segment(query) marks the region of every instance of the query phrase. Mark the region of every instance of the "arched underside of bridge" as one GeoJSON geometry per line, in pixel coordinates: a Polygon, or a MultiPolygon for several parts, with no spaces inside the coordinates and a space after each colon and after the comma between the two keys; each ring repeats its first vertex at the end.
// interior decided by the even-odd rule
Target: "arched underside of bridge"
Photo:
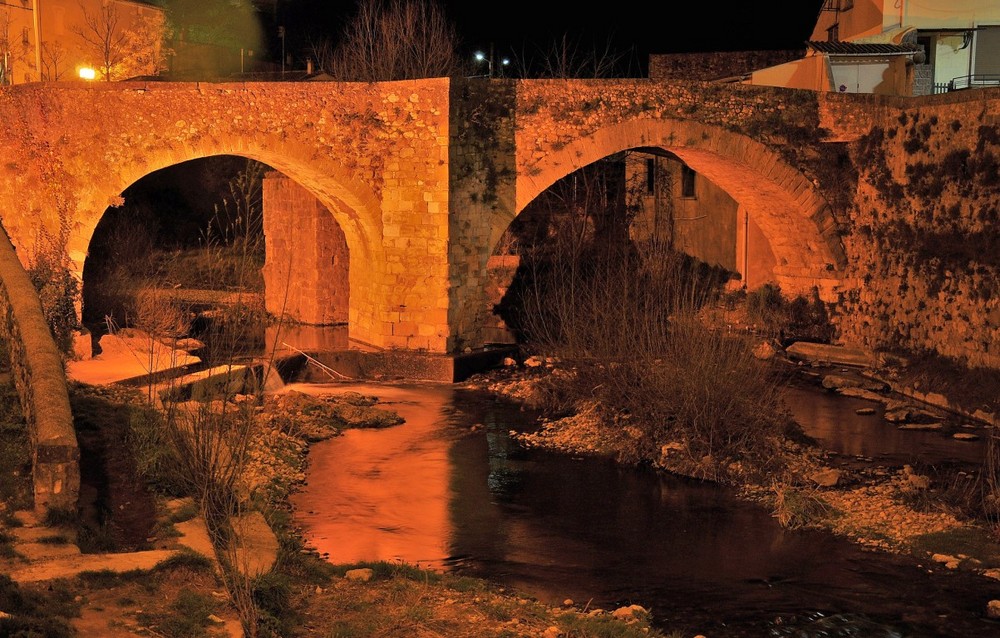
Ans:
{"type": "MultiPolygon", "coordinates": [[[[815,285],[824,297],[833,300],[833,290],[839,285],[844,265],[844,255],[831,209],[809,180],[772,150],[749,138],[724,129],[688,121],[638,119],[602,129],[548,154],[531,166],[519,166],[515,212],[520,213],[533,199],[558,180],[585,166],[616,153],[631,149],[659,150],[671,153],[724,190],[748,211],[768,240],[777,261],[773,275],[784,291],[793,294],[808,293],[815,285]]],[[[497,218],[491,229],[491,246],[497,242],[512,220],[497,218]]]]}
{"type": "MultiPolygon", "coordinates": [[[[343,232],[351,262],[349,266],[349,328],[352,338],[371,343],[376,340],[373,335],[378,325],[378,299],[381,276],[378,270],[385,261],[382,252],[382,229],[380,202],[371,188],[328,163],[322,165],[298,159],[296,154],[265,149],[283,148],[281,144],[259,139],[253,143],[223,148],[213,146],[191,147],[144,158],[145,162],[131,164],[105,182],[91,186],[95,206],[80,208],[84,212],[69,243],[70,255],[79,274],[83,273],[83,263],[97,226],[107,209],[100,207],[100,202],[114,201],[130,186],[153,172],[191,161],[222,155],[239,156],[258,161],[278,171],[310,192],[332,216],[335,223],[343,232]]],[[[291,260],[291,255],[268,253],[268,264],[291,260]]],[[[316,241],[316,237],[307,237],[299,232],[298,241],[316,241]]],[[[280,297],[283,291],[269,291],[280,297]]]]}

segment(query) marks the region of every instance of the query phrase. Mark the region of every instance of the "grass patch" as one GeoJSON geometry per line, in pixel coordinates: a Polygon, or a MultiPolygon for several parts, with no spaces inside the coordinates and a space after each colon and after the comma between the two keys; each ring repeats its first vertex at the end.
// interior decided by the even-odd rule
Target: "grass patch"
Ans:
{"type": "Polygon", "coordinates": [[[137,620],[151,630],[160,635],[169,636],[173,638],[199,638],[208,635],[207,628],[213,624],[209,618],[215,611],[216,603],[208,596],[183,588],[171,605],[169,611],[155,613],[147,612],[142,612],[137,615],[137,620]]]}
{"type": "Polygon", "coordinates": [[[21,638],[70,638],[76,635],[68,620],[79,614],[79,604],[74,600],[74,596],[61,581],[57,581],[42,588],[23,588],[4,574],[0,574],[0,609],[10,615],[0,619],[0,636],[9,636],[21,638]]]}
{"type": "Polygon", "coordinates": [[[963,527],[957,529],[921,535],[912,539],[911,546],[914,551],[930,554],[936,553],[945,554],[956,557],[966,557],[980,561],[984,567],[991,568],[1000,567],[1000,546],[995,537],[987,530],[975,527],[963,527]]]}
{"type": "Polygon", "coordinates": [[[110,589],[121,586],[127,583],[142,582],[151,580],[151,576],[149,571],[140,569],[130,570],[123,572],[117,572],[107,569],[101,570],[90,570],[82,572],[77,577],[89,587],[96,589],[110,589]]]}
{"type": "Polygon", "coordinates": [[[168,519],[170,523],[186,522],[193,519],[200,514],[198,506],[193,499],[192,499],[185,502],[172,513],[170,515],[168,519]]]}
{"type": "Polygon", "coordinates": [[[179,552],[155,565],[153,569],[154,572],[162,572],[185,569],[198,573],[212,574],[215,570],[215,565],[211,559],[191,550],[185,550],[179,552]]]}
{"type": "Polygon", "coordinates": [[[372,562],[361,562],[334,566],[333,571],[335,575],[342,577],[351,570],[368,568],[372,570],[372,581],[389,580],[397,578],[420,582],[437,583],[442,579],[441,574],[404,563],[384,561],[376,561],[372,562]]]}
{"type": "Polygon", "coordinates": [[[637,614],[633,616],[633,622],[626,623],[607,615],[595,615],[563,614],[557,617],[558,624],[564,635],[592,638],[647,638],[650,634],[651,629],[648,614],[637,614]]]}
{"type": "Polygon", "coordinates": [[[827,526],[838,518],[842,517],[843,513],[832,506],[815,490],[803,490],[784,485],[778,485],[773,488],[774,494],[774,509],[773,514],[782,526],[790,529],[823,526],[827,526]]]}

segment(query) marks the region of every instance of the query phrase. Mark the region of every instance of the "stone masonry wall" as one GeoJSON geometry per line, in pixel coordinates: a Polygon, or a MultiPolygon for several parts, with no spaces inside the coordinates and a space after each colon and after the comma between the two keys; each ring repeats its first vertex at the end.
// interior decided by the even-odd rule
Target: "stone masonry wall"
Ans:
{"type": "Polygon", "coordinates": [[[763,68],[774,66],[802,58],[807,51],[803,48],[799,50],[744,51],[668,54],[654,54],[649,56],[649,77],[654,80],[676,80],[687,81],[691,80],[710,81],[741,76],[763,68]]]}
{"type": "Polygon", "coordinates": [[[573,170],[617,151],[653,146],[672,153],[747,207],[767,238],[776,259],[774,277],[789,294],[808,293],[815,286],[825,300],[835,300],[844,261],[838,230],[849,195],[834,169],[841,164],[845,148],[824,143],[829,133],[820,126],[819,98],[815,92],[733,84],[600,81],[534,81],[518,86],[517,129],[518,166],[517,209],[523,208],[536,194],[573,170]]]}
{"type": "Polygon", "coordinates": [[[52,83],[0,88],[0,148],[5,149],[0,167],[0,203],[4,225],[25,264],[42,233],[57,235],[62,227],[68,230],[68,254],[81,273],[94,229],[108,206],[120,204],[122,191],[148,173],[185,161],[222,154],[250,157],[278,170],[312,193],[332,215],[344,233],[352,260],[361,265],[351,269],[352,330],[363,340],[376,346],[445,351],[450,330],[448,323],[448,79],[378,83],[52,83]]]}
{"type": "Polygon", "coordinates": [[[935,96],[902,103],[854,146],[860,176],[855,206],[850,211],[850,232],[843,237],[849,264],[846,292],[839,311],[843,338],[877,349],[930,351],[977,366],[1000,367],[1000,102],[997,94],[977,90],[956,96],[935,96]]]}
{"type": "Polygon", "coordinates": [[[265,286],[265,308],[270,314],[301,323],[324,326],[347,323],[349,318],[349,251],[344,234],[329,212],[309,191],[277,172],[270,172],[263,180],[263,208],[266,263],[263,270],[265,286]]]}
{"type": "Polygon", "coordinates": [[[6,234],[0,230],[0,335],[7,344],[13,375],[32,444],[34,499],[34,510],[42,516],[50,509],[76,510],[80,486],[79,449],[75,433],[63,363],[43,314],[39,299],[6,234]]]}

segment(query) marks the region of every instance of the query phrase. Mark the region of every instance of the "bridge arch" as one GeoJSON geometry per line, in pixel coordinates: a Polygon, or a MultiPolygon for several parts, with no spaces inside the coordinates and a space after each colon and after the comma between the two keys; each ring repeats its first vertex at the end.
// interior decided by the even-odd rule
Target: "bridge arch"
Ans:
{"type": "MultiPolygon", "coordinates": [[[[809,180],[774,151],[748,137],[719,127],[687,120],[638,118],[605,127],[548,152],[529,166],[519,167],[516,189],[515,213],[519,214],[536,197],[558,180],[585,166],[619,152],[634,149],[654,150],[673,154],[725,191],[748,211],[769,242],[777,260],[774,275],[784,290],[793,294],[808,292],[814,285],[826,294],[838,282],[845,263],[844,252],[836,231],[836,222],[829,205],[809,180]]],[[[495,245],[511,221],[498,218],[491,230],[491,245],[495,245]]]]}
{"type": "MultiPolygon", "coordinates": [[[[377,323],[376,316],[378,271],[385,262],[383,253],[381,203],[373,189],[333,162],[311,162],[308,155],[298,149],[290,149],[265,135],[248,142],[238,138],[224,148],[212,143],[197,143],[155,154],[123,167],[120,172],[109,176],[106,183],[95,184],[90,190],[94,202],[117,202],[128,188],[152,173],[188,162],[222,156],[234,156],[255,160],[275,170],[310,193],[329,214],[344,235],[350,262],[348,266],[351,336],[364,341],[374,340],[368,329],[377,323]]],[[[80,205],[81,213],[69,241],[68,249],[76,272],[82,277],[84,264],[97,226],[106,213],[107,207],[80,205]]],[[[269,252],[266,258],[270,263],[289,256],[269,252]]],[[[297,236],[300,241],[316,241],[316,237],[306,237],[298,232],[297,236]]],[[[265,206],[264,215],[270,214],[265,206]]]]}

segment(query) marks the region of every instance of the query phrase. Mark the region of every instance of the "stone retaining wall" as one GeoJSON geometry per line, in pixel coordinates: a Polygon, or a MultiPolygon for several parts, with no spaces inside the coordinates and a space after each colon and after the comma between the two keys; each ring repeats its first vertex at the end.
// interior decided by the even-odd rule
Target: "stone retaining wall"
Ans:
{"type": "Polygon", "coordinates": [[[1000,128],[1000,103],[985,91],[973,91],[949,101],[938,95],[883,115],[870,132],[856,143],[854,151],[858,172],[858,187],[844,239],[849,265],[845,280],[847,291],[838,312],[844,339],[875,349],[930,351],[975,366],[1000,368],[1000,128]]]}
{"type": "Polygon", "coordinates": [[[27,423],[32,444],[34,496],[35,511],[41,515],[52,509],[76,510],[80,485],[79,450],[74,428],[67,384],[62,359],[53,339],[36,292],[5,232],[0,232],[0,335],[8,345],[11,366],[23,413],[27,423]]]}

